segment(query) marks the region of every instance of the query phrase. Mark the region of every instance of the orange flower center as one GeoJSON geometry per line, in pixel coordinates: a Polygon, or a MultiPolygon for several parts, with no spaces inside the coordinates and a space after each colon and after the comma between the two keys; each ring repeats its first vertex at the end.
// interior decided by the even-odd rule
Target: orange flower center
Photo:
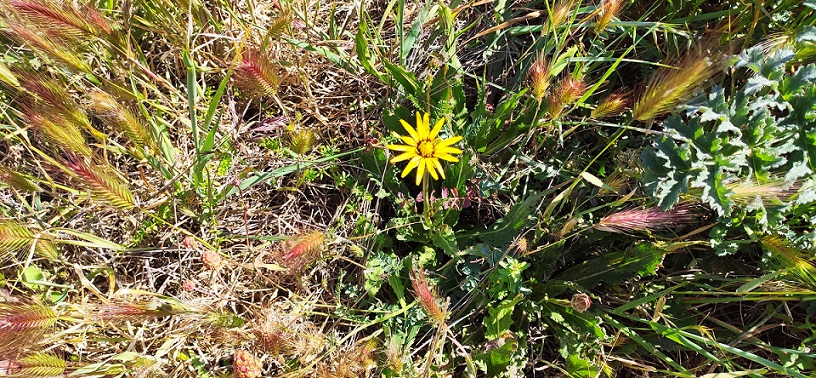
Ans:
{"type": "Polygon", "coordinates": [[[417,150],[419,154],[420,155],[424,158],[432,158],[434,154],[434,144],[429,140],[424,140],[426,141],[421,141],[418,145],[417,150]]]}

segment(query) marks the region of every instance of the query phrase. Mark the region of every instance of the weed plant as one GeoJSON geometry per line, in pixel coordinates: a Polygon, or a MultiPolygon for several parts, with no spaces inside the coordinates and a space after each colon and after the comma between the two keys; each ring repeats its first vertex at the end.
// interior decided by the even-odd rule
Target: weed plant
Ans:
{"type": "Polygon", "coordinates": [[[0,377],[110,376],[168,377],[389,377],[812,376],[816,362],[816,37],[816,2],[784,0],[745,2],[583,0],[388,2],[170,0],[103,1],[5,0],[0,11],[0,377]]]}

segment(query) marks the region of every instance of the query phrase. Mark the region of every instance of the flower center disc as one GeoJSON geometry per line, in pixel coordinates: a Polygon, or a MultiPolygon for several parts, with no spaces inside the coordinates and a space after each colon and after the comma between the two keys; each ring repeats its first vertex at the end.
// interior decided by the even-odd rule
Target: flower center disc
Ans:
{"type": "Polygon", "coordinates": [[[430,141],[423,141],[419,143],[418,147],[418,151],[421,156],[425,158],[429,158],[433,157],[434,151],[434,146],[432,142],[430,141]]]}

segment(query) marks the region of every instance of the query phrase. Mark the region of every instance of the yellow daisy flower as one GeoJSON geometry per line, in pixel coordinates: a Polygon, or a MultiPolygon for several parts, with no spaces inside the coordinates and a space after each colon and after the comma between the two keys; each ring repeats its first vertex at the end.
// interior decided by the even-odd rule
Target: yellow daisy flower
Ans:
{"type": "Polygon", "coordinates": [[[429,114],[422,115],[417,111],[416,116],[416,130],[404,120],[399,120],[409,135],[398,137],[407,144],[403,145],[394,144],[385,146],[389,149],[403,153],[390,160],[392,164],[402,161],[409,160],[400,177],[406,177],[413,169],[417,167],[416,185],[420,184],[427,171],[436,181],[440,176],[444,179],[444,170],[439,159],[457,163],[459,159],[452,155],[461,154],[462,150],[451,146],[463,138],[459,135],[444,140],[437,137],[444,122],[444,118],[440,119],[430,130],[429,114]]]}

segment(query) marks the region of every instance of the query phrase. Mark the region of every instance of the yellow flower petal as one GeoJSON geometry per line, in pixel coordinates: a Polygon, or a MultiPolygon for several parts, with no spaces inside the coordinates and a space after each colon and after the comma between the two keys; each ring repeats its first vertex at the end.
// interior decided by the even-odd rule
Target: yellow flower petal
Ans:
{"type": "Polygon", "coordinates": [[[416,128],[418,135],[418,140],[426,140],[428,134],[427,125],[424,121],[424,117],[417,110],[416,115],[416,128]]]}
{"type": "Polygon", "coordinates": [[[425,113],[424,115],[423,122],[423,126],[426,132],[426,139],[433,139],[429,137],[430,131],[430,115],[429,113],[425,113]]]}
{"type": "Polygon", "coordinates": [[[402,152],[416,150],[416,147],[407,145],[399,145],[394,144],[385,146],[389,149],[402,152]]]}
{"type": "Polygon", "coordinates": [[[400,118],[400,122],[404,128],[414,140],[418,140],[420,139],[417,134],[417,131],[410,125],[405,121],[401,119],[400,118]]]}
{"type": "Polygon", "coordinates": [[[463,151],[457,148],[453,147],[445,147],[439,148],[438,146],[435,150],[435,153],[448,154],[461,154],[463,151]]]}
{"type": "Polygon", "coordinates": [[[442,153],[438,153],[434,156],[440,159],[445,160],[451,162],[457,162],[460,160],[448,154],[442,153]]]}
{"type": "Polygon", "coordinates": [[[434,180],[438,180],[439,178],[436,171],[435,167],[431,164],[433,159],[424,159],[427,169],[430,174],[433,178],[434,180]]]}
{"type": "Polygon", "coordinates": [[[407,160],[417,155],[415,151],[409,151],[392,158],[390,162],[392,163],[392,164],[406,160],[407,160]]]}
{"type": "Polygon", "coordinates": [[[400,139],[408,145],[415,147],[416,147],[418,143],[416,139],[412,138],[409,136],[399,136],[400,139]]]}
{"type": "Polygon", "coordinates": [[[462,140],[462,136],[456,136],[443,140],[439,141],[436,145],[438,146],[436,147],[443,147],[452,145],[462,140]]]}
{"type": "Polygon", "coordinates": [[[439,172],[439,173],[443,180],[445,177],[444,170],[438,158],[434,158],[432,159],[431,159],[434,164],[439,172]]]}
{"type": "Polygon", "coordinates": [[[443,140],[438,137],[445,123],[445,118],[437,120],[432,129],[430,123],[430,113],[422,113],[418,111],[415,113],[416,123],[413,127],[404,120],[399,120],[409,135],[396,135],[405,145],[395,144],[386,146],[387,148],[401,153],[391,159],[391,164],[409,160],[402,171],[403,179],[416,168],[416,185],[420,185],[427,175],[435,180],[445,179],[445,168],[440,161],[456,162],[460,160],[453,155],[462,154],[462,150],[452,146],[463,139],[459,135],[443,140]],[[421,153],[419,146],[422,146],[421,153]]]}
{"type": "Polygon", "coordinates": [[[439,133],[440,132],[445,120],[444,117],[437,121],[437,122],[434,127],[430,132],[429,136],[427,137],[431,140],[435,140],[439,133]]]}
{"type": "Polygon", "coordinates": [[[420,185],[423,175],[424,177],[425,165],[425,159],[420,159],[420,160],[417,167],[416,184],[417,186],[420,185]]]}
{"type": "Polygon", "coordinates": [[[409,162],[406,166],[401,175],[402,178],[406,177],[418,164],[421,160],[421,156],[414,156],[409,162]]]}

